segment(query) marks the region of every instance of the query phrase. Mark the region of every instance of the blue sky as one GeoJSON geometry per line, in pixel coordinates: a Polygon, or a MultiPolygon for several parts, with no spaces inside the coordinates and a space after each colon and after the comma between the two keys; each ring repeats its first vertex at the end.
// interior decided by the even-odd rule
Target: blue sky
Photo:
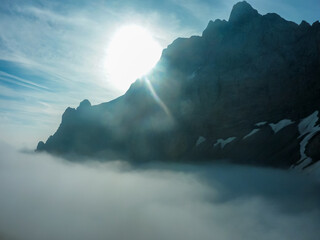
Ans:
{"type": "MultiPolygon", "coordinates": [[[[118,1],[96,0],[88,1],[80,0],[76,1],[68,0],[59,1],[39,0],[30,1],[18,0],[2,0],[0,8],[0,139],[11,143],[15,142],[24,147],[34,147],[38,140],[44,140],[57,129],[64,109],[69,106],[76,107],[82,99],[87,98],[94,104],[111,100],[123,93],[113,89],[111,80],[106,76],[103,62],[108,44],[115,31],[121,26],[134,23],[148,29],[153,36],[158,42],[164,48],[178,37],[188,37],[192,35],[200,35],[209,21],[217,18],[228,19],[232,6],[238,1],[230,0],[162,0],[142,0],[138,1],[130,0],[118,1]]],[[[320,19],[320,0],[285,0],[281,1],[275,0],[253,0],[248,2],[262,14],[269,12],[276,12],[286,19],[299,23],[304,19],[311,23],[320,19]]]]}

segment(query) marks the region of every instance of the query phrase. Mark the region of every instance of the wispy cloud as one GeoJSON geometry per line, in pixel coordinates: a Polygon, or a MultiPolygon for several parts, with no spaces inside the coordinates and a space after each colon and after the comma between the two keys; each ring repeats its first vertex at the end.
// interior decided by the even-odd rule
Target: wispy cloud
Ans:
{"type": "Polygon", "coordinates": [[[33,89],[37,89],[48,90],[48,88],[44,86],[42,86],[38,84],[28,80],[20,78],[20,77],[15,76],[11,74],[5,73],[7,72],[0,71],[0,79],[4,81],[8,81],[9,82],[14,81],[14,83],[20,85],[20,84],[25,87],[28,87],[33,89]]]}

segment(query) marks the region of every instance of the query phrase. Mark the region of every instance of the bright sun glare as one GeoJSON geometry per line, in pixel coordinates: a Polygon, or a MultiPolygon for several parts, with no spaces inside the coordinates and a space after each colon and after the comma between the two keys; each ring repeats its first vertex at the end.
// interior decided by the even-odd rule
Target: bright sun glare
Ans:
{"type": "Polygon", "coordinates": [[[150,71],[159,59],[161,55],[162,48],[153,38],[151,34],[144,28],[134,25],[126,26],[117,31],[109,45],[107,52],[107,61],[106,66],[109,78],[114,86],[120,90],[126,90],[133,81],[150,71]]]}

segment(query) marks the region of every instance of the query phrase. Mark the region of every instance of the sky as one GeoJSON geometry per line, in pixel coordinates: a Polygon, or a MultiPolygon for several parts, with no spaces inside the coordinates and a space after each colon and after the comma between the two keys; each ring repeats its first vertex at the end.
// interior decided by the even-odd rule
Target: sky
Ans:
{"type": "MultiPolygon", "coordinates": [[[[49,135],[54,133],[60,122],[62,114],[67,107],[77,107],[82,99],[89,99],[93,105],[109,101],[125,93],[114,88],[112,81],[106,72],[107,68],[105,62],[107,47],[116,31],[121,27],[130,24],[135,24],[147,29],[160,46],[164,48],[178,37],[189,37],[193,35],[200,35],[210,20],[219,19],[228,19],[232,6],[238,1],[230,0],[141,0],[137,1],[129,0],[118,1],[110,0],[77,1],[67,0],[60,1],[38,0],[31,1],[17,0],[2,0],[0,6],[0,136],[3,141],[26,148],[34,148],[39,140],[46,140],[49,135]]],[[[276,12],[286,19],[298,23],[303,19],[312,23],[320,18],[320,2],[316,0],[271,0],[267,1],[257,0],[250,0],[249,3],[262,14],[270,12],[276,12]]]]}

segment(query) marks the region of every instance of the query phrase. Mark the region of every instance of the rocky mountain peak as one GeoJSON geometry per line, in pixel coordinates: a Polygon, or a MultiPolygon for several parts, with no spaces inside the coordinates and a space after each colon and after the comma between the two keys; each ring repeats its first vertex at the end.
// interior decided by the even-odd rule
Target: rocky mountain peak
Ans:
{"type": "Polygon", "coordinates": [[[320,88],[320,22],[314,22],[311,27],[305,21],[299,25],[284,19],[276,13],[270,13],[262,16],[246,2],[240,2],[233,7],[229,21],[221,20],[210,21],[202,36],[195,36],[188,38],[178,38],[164,50],[161,59],[148,77],[148,84],[142,79],[137,80],[123,96],[110,102],[92,106],[88,100],[84,100],[77,109],[68,108],[63,115],[61,123],[56,133],[44,143],[40,142],[36,150],[60,154],[73,153],[92,156],[126,158],[133,161],[166,160],[190,160],[194,161],[227,159],[238,164],[249,164],[285,168],[294,167],[305,168],[317,163],[320,157],[319,92],[320,88]]]}
{"type": "Polygon", "coordinates": [[[77,109],[77,110],[82,109],[83,109],[91,107],[91,104],[89,100],[86,99],[82,101],[77,109]]]}
{"type": "Polygon", "coordinates": [[[235,23],[240,22],[244,22],[250,19],[260,16],[260,15],[257,10],[254,9],[250,4],[245,1],[241,1],[243,2],[238,2],[238,3],[234,5],[229,18],[229,22],[235,23]]]}

